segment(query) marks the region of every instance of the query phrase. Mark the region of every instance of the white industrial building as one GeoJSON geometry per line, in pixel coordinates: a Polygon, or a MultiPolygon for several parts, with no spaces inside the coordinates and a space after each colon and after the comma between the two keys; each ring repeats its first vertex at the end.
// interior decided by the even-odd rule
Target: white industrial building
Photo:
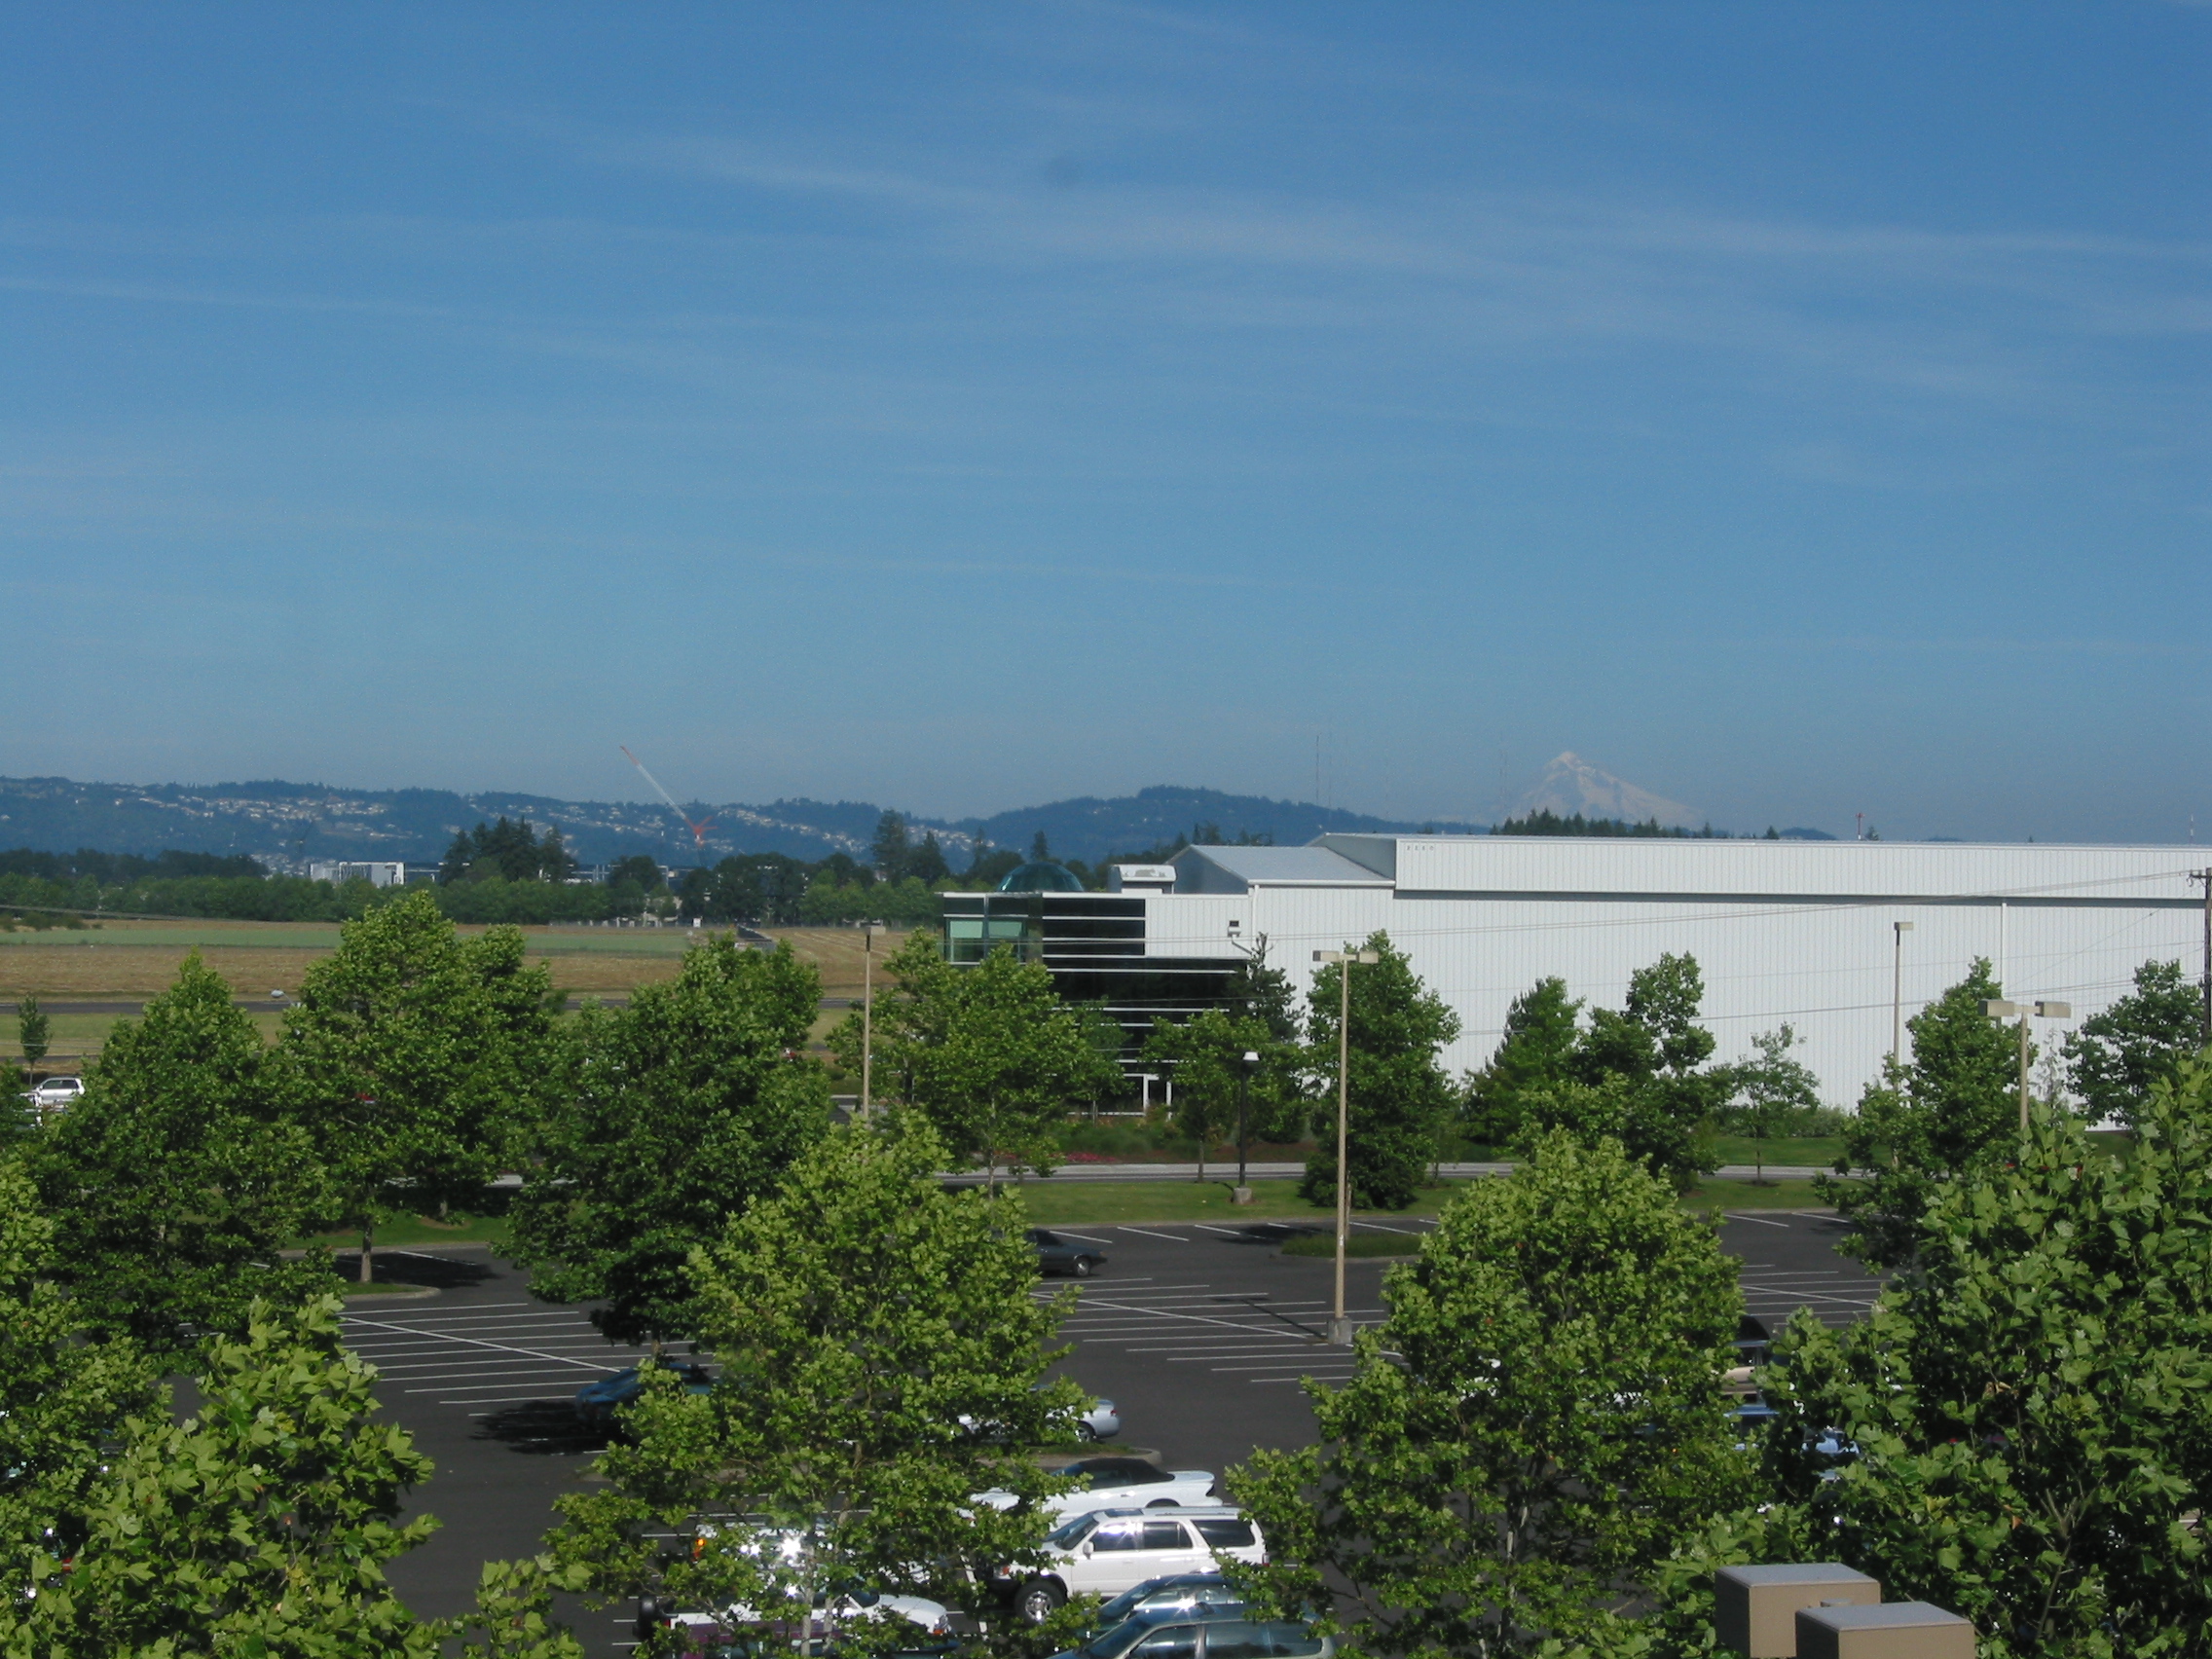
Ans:
{"type": "Polygon", "coordinates": [[[1117,866],[1112,892],[947,896],[948,941],[957,957],[1002,938],[1034,940],[1069,994],[1103,998],[1128,1023],[1204,1003],[1235,961],[1264,937],[1269,960],[1303,985],[1314,971],[1310,954],[1385,931],[1429,987],[1459,1014],[1463,1033],[1443,1058],[1455,1072],[1479,1067],[1495,1049],[1511,1000],[1550,975],[1594,1006],[1621,1007],[1631,973],[1669,952],[1693,954],[1706,981],[1705,1021],[1718,1038],[1717,1059],[1749,1055],[1753,1035],[1789,1022],[1829,1104],[1853,1105],[1892,1045],[1893,967],[1905,1018],[1963,977],[1975,957],[1989,958],[2008,997],[2070,1002],[2076,1024],[2123,994],[2143,961],[2176,959],[2200,972],[2206,926],[2203,888],[2191,881],[2212,859],[2195,847],[1329,834],[1303,848],[1192,846],[1165,866],[1117,866]]]}

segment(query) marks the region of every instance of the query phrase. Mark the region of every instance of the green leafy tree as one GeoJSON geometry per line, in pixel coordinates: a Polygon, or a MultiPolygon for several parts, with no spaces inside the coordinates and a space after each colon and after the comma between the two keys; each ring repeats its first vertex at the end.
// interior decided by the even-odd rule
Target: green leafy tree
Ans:
{"type": "Polygon", "coordinates": [[[1549,976],[1514,1001],[1508,1012],[1500,1046],[1487,1066],[1469,1080],[1464,1120],[1470,1137],[1491,1147],[1510,1145],[1520,1137],[1529,1116],[1529,1098],[1533,1092],[1554,1093],[1567,1082],[1579,1036],[1580,1000],[1569,997],[1565,979],[1549,976]]]}
{"type": "Polygon", "coordinates": [[[50,1050],[51,1020],[42,1009],[36,996],[27,992],[19,995],[17,1005],[19,1048],[23,1056],[25,1067],[35,1076],[37,1068],[50,1050]]]}
{"type": "Polygon", "coordinates": [[[1018,1197],[945,1191],[939,1178],[948,1151],[911,1112],[839,1129],[804,1155],[776,1196],[756,1201],[690,1264],[702,1337],[722,1360],[721,1376],[706,1395],[687,1393],[672,1373],[649,1368],[646,1395],[625,1413],[633,1444],[614,1446],[598,1462],[608,1487],[564,1497],[553,1548],[602,1601],[649,1592],[697,1608],[807,1606],[833,1588],[928,1597],[995,1624],[994,1569],[1033,1562],[1048,1521],[1034,1503],[1062,1487],[1028,1456],[1028,1447],[1066,1438],[1083,1398],[1066,1381],[1037,1387],[1073,1292],[1043,1301],[1018,1197]],[[659,1539],[689,1531],[700,1516],[725,1517],[695,1553],[665,1550],[659,1539]],[[781,1530],[804,1534],[808,1547],[793,1557],[762,1537],[781,1530]],[[976,1501],[987,1490],[1007,1493],[1018,1508],[976,1501]]]}
{"type": "Polygon", "coordinates": [[[517,1260],[534,1269],[533,1293],[554,1301],[601,1303],[591,1318],[608,1336],[630,1344],[694,1335],[699,1317],[684,1266],[692,1250],[719,1235],[728,1216],[775,1188],[787,1169],[829,1126],[830,1103],[827,1074],[801,1054],[820,1001],[820,976],[786,945],[765,953],[716,939],[688,949],[675,981],[641,987],[626,1010],[587,1009],[575,1023],[564,1097],[538,1133],[536,1160],[514,1208],[512,1247],[517,1260]]]}
{"type": "MultiPolygon", "coordinates": [[[[873,1017],[875,1085],[887,1097],[918,1108],[958,1159],[981,1161],[994,1189],[1001,1162],[1046,1172],[1057,1160],[1056,1130],[1071,1110],[1118,1087],[1120,1071],[1091,1038],[1089,1021],[1058,995],[1044,965],[1022,962],[1003,946],[973,967],[947,964],[934,936],[916,931],[884,963],[902,988],[899,997],[879,997],[873,1017]]],[[[858,1071],[862,1025],[856,1013],[834,1032],[830,1045],[848,1073],[858,1071]]]]}
{"type": "Polygon", "coordinates": [[[338,951],[310,969],[280,1043],[296,1111],[318,1144],[334,1217],[361,1233],[360,1278],[371,1279],[375,1229],[383,1207],[401,1195],[424,1207],[474,1195],[504,1161],[519,1130],[546,1111],[553,992],[546,968],[527,966],[520,930],[497,927],[474,940],[461,941],[428,892],[411,893],[346,925],[338,951]]]}
{"type": "Polygon", "coordinates": [[[878,879],[897,880],[905,874],[912,851],[905,820],[899,812],[886,810],[881,816],[871,843],[871,859],[878,879]]]}
{"type": "Polygon", "coordinates": [[[29,1174],[12,1161],[0,1161],[0,1557],[14,1575],[8,1596],[0,1597],[0,1631],[22,1609],[17,1590],[57,1579],[60,1563],[76,1554],[87,1536],[108,1445],[126,1420],[153,1399],[153,1370],[130,1342],[85,1343],[80,1338],[76,1309],[64,1287],[56,1282],[52,1222],[39,1207],[29,1174]]]}
{"type": "Polygon", "coordinates": [[[166,1409],[146,1413],[124,1425],[121,1450],[92,1480],[81,1538],[70,1538],[66,1570],[56,1538],[32,1557],[36,1600],[8,1599],[0,1617],[6,1652],[26,1659],[93,1653],[290,1659],[432,1659],[468,1625],[481,1628],[484,1640],[461,1648],[466,1659],[579,1659],[580,1647],[545,1615],[550,1593],[574,1581],[548,1562],[489,1565],[472,1620],[419,1621],[390,1590],[383,1565],[426,1538],[438,1523],[426,1516],[399,1525],[401,1500],[431,1469],[404,1429],[375,1420],[374,1370],[343,1347],[335,1296],[287,1313],[262,1304],[251,1310],[242,1340],[216,1342],[197,1384],[199,1410],[179,1423],[166,1409]]]}
{"type": "Polygon", "coordinates": [[[74,1284],[78,1315],[88,1328],[106,1335],[127,1334],[166,1360],[181,1359],[206,1332],[239,1333],[256,1298],[289,1301],[330,1281],[326,1258],[285,1263],[280,1252],[302,1229],[316,1200],[320,1167],[309,1133],[288,1115],[269,1050],[224,980],[194,952],[187,957],[172,987],[111,1032],[84,1095],[40,1141],[35,1162],[47,1210],[56,1219],[56,1244],[74,1284]]]}
{"type": "Polygon", "coordinates": [[[1477,1183],[1446,1209],[1416,1264],[1392,1270],[1384,1285],[1389,1319],[1357,1335],[1357,1374],[1341,1389],[1309,1382],[1322,1444],[1295,1453],[1262,1451],[1229,1476],[1230,1492],[1259,1517],[1271,1544],[1267,1567],[1238,1574],[1277,1613],[1324,1606],[1363,1654],[1494,1656],[1535,1652],[1597,1627],[1689,1526],[1750,1497],[1751,1460],[1737,1452],[1718,1389],[1742,1309],[1734,1263],[1721,1253],[1710,1224],[1683,1215],[1672,1189],[1607,1139],[1591,1146],[1555,1132],[1513,1177],[1477,1183]]]}
{"type": "Polygon", "coordinates": [[[1910,1064],[1887,1063],[1882,1078],[1867,1087],[1846,1131],[1842,1168],[1867,1171],[1863,1183],[1819,1177],[1819,1191],[1857,1230],[1844,1246],[1873,1266],[1894,1267],[1909,1261],[1919,1238],[1919,1223],[1940,1183],[1987,1168],[2012,1155],[2018,1143],[2016,1034],[1987,1016],[1982,1003],[2004,995],[1986,960],[1976,958],[1965,978],[1906,1022],[1912,1039],[1910,1064]]]}
{"type": "Polygon", "coordinates": [[[1789,1051],[1798,1044],[1792,1027],[1786,1022],[1777,1030],[1754,1035],[1752,1042],[1756,1057],[1731,1068],[1736,1096],[1727,1111],[1731,1124],[1754,1142],[1756,1180],[1763,1183],[1763,1161],[1767,1140],[1787,1133],[1820,1109],[1817,1076],[1806,1066],[1792,1057],[1789,1051]]]}
{"type": "MultiPolygon", "coordinates": [[[[1458,1015],[1427,988],[1380,929],[1360,948],[1378,952],[1379,962],[1353,968],[1349,993],[1348,1175],[1355,1205],[1400,1210],[1412,1202],[1454,1107],[1454,1091],[1437,1056],[1459,1032],[1458,1015]]],[[[1311,1117],[1317,1143],[1302,1181],[1300,1192],[1312,1202],[1334,1202],[1338,1186],[1336,1122],[1342,966],[1331,964],[1315,976],[1309,995],[1308,1069],[1327,1082],[1311,1117]]]]}
{"type": "Polygon", "coordinates": [[[2083,1102],[2091,1123],[2113,1119],[2131,1126],[2136,1113],[2157,1080],[2177,1076],[2180,1066],[2203,1048],[2201,989],[2185,980],[2179,961],[2142,963],[2133,976],[2133,991],[2084,1022],[2063,1042],[2071,1086],[2083,1102]]]}
{"type": "Polygon", "coordinates": [[[1888,1599],[1927,1599],[1972,1619],[1987,1659],[2077,1654],[2137,1659],[2203,1653],[2212,1647],[2212,1586],[2199,1518],[2212,1494],[2212,1218],[2203,1201],[2212,1154],[2212,1065],[2193,1060],[2151,1086],[2128,1161],[2096,1152],[2079,1119],[2039,1111],[2017,1155],[1942,1185],[1919,1220],[1919,1246],[1868,1318],[1838,1334],[1800,1313],[1785,1334],[1763,1381],[1781,1415],[1766,1435],[1771,1501],[1692,1535],[1670,1572],[1658,1653],[1702,1651],[1709,1635],[1712,1569],[1745,1560],[1840,1559],[1879,1578],[1888,1599]],[[1858,1445],[1859,1456],[1826,1470],[1804,1449],[1810,1429],[1832,1429],[1858,1445]]]}
{"type": "Polygon", "coordinates": [[[1584,1137],[1609,1133],[1683,1189],[1718,1165],[1712,1143],[1712,1123],[1733,1081],[1726,1069],[1701,1069],[1716,1046],[1713,1034],[1698,1023],[1703,992],[1701,972],[1693,956],[1670,954],[1633,974],[1623,1010],[1596,1010],[1571,1057],[1568,1080],[1546,1100],[1538,1094],[1530,1099],[1526,1122],[1533,1127],[1566,1126],[1584,1137]]]}
{"type": "Polygon", "coordinates": [[[1182,1023],[1163,1023],[1156,1028],[1143,1051],[1148,1063],[1168,1067],[1174,1084],[1174,1121],[1178,1129],[1198,1142],[1199,1182],[1203,1182],[1207,1147],[1235,1132],[1240,1097],[1247,1100],[1247,1126],[1272,1118],[1269,1102],[1288,1065],[1287,1045],[1280,1044],[1263,1021],[1210,1009],[1182,1023]],[[1247,1052],[1260,1056],[1249,1068],[1242,1059],[1247,1052]]]}

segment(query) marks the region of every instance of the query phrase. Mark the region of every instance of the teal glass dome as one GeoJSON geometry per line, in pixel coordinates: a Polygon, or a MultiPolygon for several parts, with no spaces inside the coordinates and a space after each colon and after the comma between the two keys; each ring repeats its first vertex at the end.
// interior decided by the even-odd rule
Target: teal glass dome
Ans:
{"type": "Polygon", "coordinates": [[[1049,862],[1030,862],[1017,866],[1000,882],[997,891],[1004,893],[1026,892],[1081,892],[1085,890],[1082,882],[1074,873],[1059,864],[1049,862]]]}

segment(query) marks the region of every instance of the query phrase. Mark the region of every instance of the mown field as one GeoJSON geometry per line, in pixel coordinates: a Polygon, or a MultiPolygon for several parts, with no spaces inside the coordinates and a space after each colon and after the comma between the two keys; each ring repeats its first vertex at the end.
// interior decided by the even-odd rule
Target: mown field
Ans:
{"type": "MultiPolygon", "coordinates": [[[[51,1004],[147,1000],[169,987],[186,954],[196,948],[240,998],[259,1001],[276,991],[295,996],[309,968],[337,948],[340,932],[334,925],[308,923],[111,921],[83,929],[20,930],[0,935],[0,1006],[28,994],[51,1004]]],[[[625,996],[640,986],[674,977],[684,950],[706,930],[525,928],[530,956],[547,964],[556,986],[572,997],[625,996]]],[[[825,997],[859,996],[863,982],[863,936],[852,928],[771,930],[823,974],[825,997]]],[[[55,1014],[52,1050],[55,1058],[95,1055],[117,1015],[55,1014]]],[[[14,1019],[0,1019],[0,1055],[18,1055],[14,1019]]],[[[879,958],[897,948],[902,936],[885,935],[874,941],[879,958]]],[[[257,1019],[273,1036],[277,1019],[271,1014],[257,1019]]],[[[462,935],[480,934],[483,928],[462,927],[462,935]]]]}

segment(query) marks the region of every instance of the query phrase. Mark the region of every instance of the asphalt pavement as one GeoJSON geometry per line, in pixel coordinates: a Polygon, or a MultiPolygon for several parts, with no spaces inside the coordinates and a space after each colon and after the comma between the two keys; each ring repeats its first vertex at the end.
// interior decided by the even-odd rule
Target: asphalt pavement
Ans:
{"type": "MultiPolygon", "coordinates": [[[[532,1299],[526,1273],[481,1250],[379,1251],[380,1273],[435,1289],[427,1299],[357,1298],[348,1303],[348,1342],[381,1369],[384,1415],[409,1428],[437,1470],[408,1508],[444,1522],[427,1545],[391,1565],[390,1580],[409,1604],[424,1616],[460,1612],[470,1606],[481,1562],[536,1553],[558,1495],[588,1489],[590,1460],[604,1442],[580,1429],[568,1403],[578,1386],[635,1361],[639,1350],[608,1345],[589,1325],[585,1310],[532,1299]]],[[[1101,1243],[1109,1259],[1099,1275],[1078,1283],[1078,1304],[1060,1331],[1071,1350],[1055,1369],[1117,1403],[1124,1425],[1119,1446],[1152,1452],[1165,1467],[1221,1472],[1259,1446],[1290,1449],[1311,1442],[1316,1426],[1301,1380],[1341,1382],[1351,1373],[1347,1354],[1321,1342],[1332,1308],[1332,1262],[1278,1254],[1285,1227],[1132,1224],[1054,1230],[1101,1243]]],[[[1721,1243],[1741,1260],[1748,1308],[1774,1326],[1800,1306],[1838,1325],[1870,1307],[1879,1282],[1833,1250],[1843,1232],[1831,1216],[1798,1211],[1724,1218],[1721,1243]]],[[[632,1638],[624,1607],[592,1612],[565,1599],[563,1610],[592,1656],[625,1655],[632,1638]]],[[[1383,1260],[1355,1258],[1347,1264],[1347,1311],[1362,1325],[1382,1320],[1383,1260]]],[[[1412,1252],[1426,1222],[1355,1222],[1362,1234],[1403,1234],[1412,1252]]],[[[1077,1281],[1052,1280],[1043,1295],[1077,1281]]]]}

